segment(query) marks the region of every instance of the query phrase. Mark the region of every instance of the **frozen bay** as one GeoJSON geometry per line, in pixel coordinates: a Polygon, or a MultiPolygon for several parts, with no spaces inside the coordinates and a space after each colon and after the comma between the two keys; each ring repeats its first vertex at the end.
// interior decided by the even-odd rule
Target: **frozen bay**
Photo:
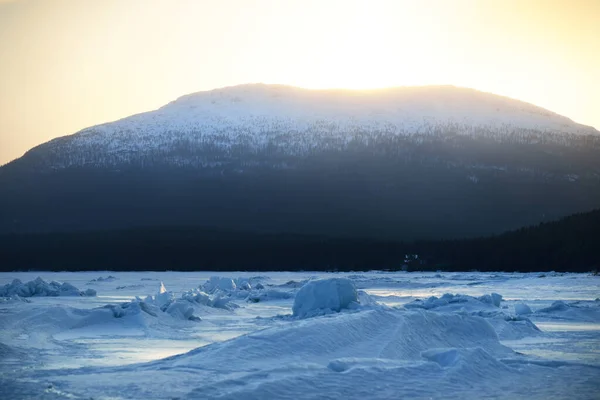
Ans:
{"type": "Polygon", "coordinates": [[[535,273],[455,273],[359,272],[355,273],[287,272],[30,272],[0,273],[0,287],[18,279],[24,283],[36,280],[67,282],[81,291],[93,288],[97,296],[61,296],[5,297],[0,303],[0,365],[2,398],[95,398],[365,398],[596,398],[600,388],[600,277],[589,274],[535,273]],[[297,292],[308,282],[336,277],[350,280],[358,292],[356,305],[339,310],[320,310],[302,318],[291,314],[297,292]],[[167,294],[159,293],[162,281],[167,294]]]}

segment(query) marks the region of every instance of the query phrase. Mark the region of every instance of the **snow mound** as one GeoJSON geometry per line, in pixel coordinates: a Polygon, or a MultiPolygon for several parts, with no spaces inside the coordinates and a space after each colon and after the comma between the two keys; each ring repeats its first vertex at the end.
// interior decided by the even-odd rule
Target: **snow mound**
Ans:
{"type": "Polygon", "coordinates": [[[499,308],[502,296],[496,293],[475,297],[467,295],[447,293],[440,297],[433,296],[425,300],[418,299],[403,306],[407,309],[424,309],[442,313],[447,312],[452,312],[484,318],[491,324],[501,340],[513,340],[540,335],[541,331],[534,323],[527,318],[521,315],[512,315],[499,308]]]}
{"type": "Polygon", "coordinates": [[[0,297],[10,297],[17,294],[20,297],[32,297],[55,296],[96,296],[96,291],[92,289],[88,289],[85,291],[81,291],[74,286],[66,282],[62,283],[54,281],[48,282],[44,281],[41,277],[36,278],[36,279],[26,283],[22,283],[19,279],[15,279],[12,283],[0,287],[0,297]]]}
{"type": "Polygon", "coordinates": [[[446,293],[439,298],[435,296],[432,296],[425,300],[418,299],[403,306],[406,308],[420,308],[429,310],[434,309],[439,309],[445,311],[477,311],[482,309],[499,308],[502,298],[502,296],[496,293],[488,294],[478,297],[469,296],[469,295],[446,293]]]}
{"type": "Polygon", "coordinates": [[[436,363],[441,367],[445,369],[451,369],[454,375],[462,375],[471,379],[485,379],[489,378],[488,373],[492,371],[496,374],[515,372],[508,367],[498,359],[490,354],[485,349],[479,348],[451,348],[447,349],[433,349],[427,350],[421,353],[422,357],[427,360],[436,363]]]}
{"type": "Polygon", "coordinates": [[[253,288],[264,288],[262,281],[269,280],[270,278],[266,276],[262,276],[258,276],[244,277],[239,277],[233,280],[237,289],[242,290],[250,290],[253,288]]]}
{"type": "Polygon", "coordinates": [[[459,349],[455,348],[450,349],[435,349],[427,350],[421,353],[422,357],[426,359],[437,363],[443,367],[447,367],[455,365],[460,359],[460,354],[459,349]]]}
{"type": "Polygon", "coordinates": [[[310,280],[305,280],[299,281],[291,280],[283,284],[278,285],[276,286],[280,288],[291,289],[297,289],[303,287],[310,280]]]}
{"type": "Polygon", "coordinates": [[[333,278],[331,279],[317,280],[308,282],[300,289],[296,295],[292,309],[294,317],[304,318],[333,311],[338,312],[343,309],[347,309],[353,304],[358,304],[359,300],[356,288],[354,284],[351,280],[343,278],[333,278]]]}
{"type": "Polygon", "coordinates": [[[139,304],[108,305],[91,309],[81,309],[62,305],[58,306],[49,306],[32,303],[14,313],[3,316],[1,324],[3,329],[4,338],[9,345],[25,346],[29,348],[42,349],[57,349],[62,348],[61,340],[86,337],[108,336],[112,337],[137,336],[143,335],[146,329],[156,318],[144,312],[139,304]]]}
{"type": "Polygon", "coordinates": [[[227,277],[213,276],[198,288],[184,295],[188,298],[195,297],[195,302],[212,307],[230,309],[237,307],[231,300],[234,299],[244,300],[249,303],[255,303],[274,300],[283,300],[293,298],[296,285],[288,285],[286,284],[278,286],[283,288],[283,290],[274,289],[272,284],[267,288],[260,282],[270,278],[262,276],[240,277],[234,279],[227,277]]]}
{"type": "Polygon", "coordinates": [[[529,319],[523,316],[512,316],[499,311],[490,313],[480,312],[472,315],[480,316],[483,318],[493,326],[500,340],[517,340],[529,337],[539,336],[543,334],[541,330],[529,319]]]}
{"type": "Polygon", "coordinates": [[[174,318],[182,320],[200,321],[201,319],[194,315],[195,310],[191,302],[184,298],[176,299],[172,292],[167,291],[163,283],[161,281],[159,291],[156,295],[148,296],[144,299],[137,297],[129,302],[113,305],[107,305],[99,309],[107,309],[111,311],[114,318],[120,318],[145,315],[157,318],[162,315],[167,314],[174,318]]]}
{"type": "Polygon", "coordinates": [[[192,320],[201,321],[200,317],[194,315],[195,310],[188,302],[182,301],[175,301],[168,306],[165,312],[176,318],[187,320],[192,320]]]}
{"type": "MultiPolygon", "coordinates": [[[[57,306],[40,305],[36,303],[22,307],[16,312],[3,315],[0,324],[9,344],[25,344],[29,347],[38,348],[59,348],[65,340],[72,340],[80,338],[94,338],[98,337],[113,338],[139,336],[159,337],[164,336],[170,337],[181,335],[178,331],[187,327],[191,327],[190,322],[201,320],[193,314],[195,309],[191,303],[183,300],[175,301],[166,305],[161,309],[153,297],[149,296],[152,300],[148,301],[137,298],[130,301],[117,304],[110,304],[90,309],[81,309],[63,305],[57,306]]],[[[20,305],[14,304],[15,308],[20,305]]]]}
{"type": "Polygon", "coordinates": [[[117,279],[115,276],[110,275],[106,277],[102,277],[95,278],[89,281],[89,283],[102,282],[112,282],[117,279]]]}
{"type": "Polygon", "coordinates": [[[214,293],[218,291],[229,292],[236,290],[236,284],[233,279],[225,277],[213,276],[206,282],[202,286],[203,291],[210,294],[214,293]]]}
{"type": "Polygon", "coordinates": [[[212,295],[207,294],[199,289],[192,289],[181,294],[181,300],[212,308],[216,308],[228,310],[232,310],[239,307],[239,306],[232,302],[230,297],[226,295],[221,293],[217,293],[212,295]]]}
{"type": "Polygon", "coordinates": [[[138,315],[143,312],[153,317],[157,317],[159,310],[153,305],[149,303],[136,299],[129,302],[123,303],[116,305],[108,305],[101,307],[111,311],[114,318],[121,318],[138,315]]]}
{"type": "Polygon", "coordinates": [[[563,301],[559,300],[552,303],[553,304],[549,307],[543,308],[537,311],[539,313],[551,313],[564,312],[569,310],[571,308],[568,304],[563,301]]]}
{"type": "Polygon", "coordinates": [[[482,302],[494,305],[496,307],[500,307],[500,304],[502,300],[502,295],[492,292],[491,294],[487,294],[479,297],[478,300],[482,301],[482,302]]]}
{"type": "Polygon", "coordinates": [[[209,345],[158,363],[172,367],[185,367],[189,366],[220,370],[233,358],[237,362],[226,367],[232,371],[248,371],[256,364],[287,365],[293,362],[319,363],[326,367],[331,360],[342,357],[373,358],[395,360],[422,360],[421,352],[434,348],[481,348],[496,357],[514,355],[513,351],[501,344],[493,327],[482,318],[455,314],[440,314],[419,310],[406,312],[400,310],[370,309],[362,312],[333,314],[326,318],[316,318],[304,320],[295,320],[283,326],[272,327],[224,342],[209,345]]]}
{"type": "Polygon", "coordinates": [[[256,285],[254,290],[250,291],[250,292],[246,300],[247,302],[254,303],[275,300],[282,300],[289,299],[294,297],[294,293],[287,291],[282,291],[274,289],[264,289],[264,287],[256,285]]]}
{"type": "Polygon", "coordinates": [[[370,307],[385,307],[376,301],[374,297],[370,295],[366,292],[362,290],[358,290],[357,292],[358,300],[361,306],[370,307]]]}
{"type": "MultiPolygon", "coordinates": [[[[202,319],[194,315],[195,310],[192,303],[198,300],[192,297],[187,293],[185,293],[177,300],[174,294],[166,289],[164,283],[160,282],[159,290],[157,294],[153,296],[148,296],[143,300],[138,297],[134,301],[139,303],[143,307],[147,307],[153,311],[152,314],[157,314],[158,311],[166,313],[175,318],[185,320],[199,321],[202,319]]],[[[207,297],[209,295],[203,294],[207,297]]]]}
{"type": "Polygon", "coordinates": [[[216,294],[210,295],[198,289],[193,289],[182,293],[180,298],[176,298],[173,292],[167,290],[163,282],[160,282],[159,290],[157,294],[152,296],[148,296],[143,300],[137,297],[135,301],[143,303],[156,308],[156,309],[169,314],[179,319],[200,320],[200,318],[193,315],[194,311],[194,306],[202,306],[229,310],[233,310],[239,306],[232,302],[230,297],[219,291],[216,294]]]}
{"type": "Polygon", "coordinates": [[[532,313],[532,311],[530,307],[526,304],[522,303],[518,303],[514,305],[515,310],[515,314],[518,315],[527,315],[532,313]]]}
{"type": "Polygon", "coordinates": [[[166,290],[163,282],[160,282],[159,290],[157,294],[153,296],[148,296],[145,301],[151,303],[155,305],[164,311],[174,300],[175,302],[175,297],[173,293],[166,290]]]}
{"type": "Polygon", "coordinates": [[[552,305],[548,307],[540,309],[535,312],[535,316],[541,316],[549,318],[569,320],[591,322],[600,322],[600,301],[576,301],[568,303],[560,300],[552,303],[552,305]]]}

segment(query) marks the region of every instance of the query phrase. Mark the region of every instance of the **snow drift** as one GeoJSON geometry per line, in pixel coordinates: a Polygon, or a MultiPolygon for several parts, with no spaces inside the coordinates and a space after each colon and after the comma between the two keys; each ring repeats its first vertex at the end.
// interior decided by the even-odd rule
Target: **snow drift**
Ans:
{"type": "Polygon", "coordinates": [[[401,394],[406,397],[429,397],[458,390],[473,390],[473,385],[481,385],[484,393],[491,395],[482,378],[513,379],[519,377],[519,370],[503,364],[502,357],[520,357],[500,343],[493,327],[482,318],[455,314],[439,314],[421,310],[411,311],[373,309],[352,313],[340,313],[309,319],[293,320],[289,325],[271,328],[194,350],[186,354],[147,364],[140,373],[168,373],[172,371],[194,371],[194,378],[204,383],[188,394],[186,398],[252,398],[396,398],[401,394]]]}
{"type": "Polygon", "coordinates": [[[318,318],[304,319],[292,321],[286,326],[270,328],[243,336],[223,343],[213,344],[163,362],[167,365],[178,366],[191,366],[222,369],[227,360],[235,358],[238,363],[226,367],[235,370],[246,370],[259,360],[269,359],[271,365],[288,363],[292,360],[307,362],[322,362],[326,364],[329,360],[350,355],[356,357],[399,359],[421,359],[421,352],[430,348],[479,347],[494,355],[501,356],[513,355],[512,350],[500,344],[496,333],[492,326],[483,318],[454,314],[440,314],[423,311],[404,312],[400,310],[372,309],[353,313],[344,313],[332,314],[318,318]]]}

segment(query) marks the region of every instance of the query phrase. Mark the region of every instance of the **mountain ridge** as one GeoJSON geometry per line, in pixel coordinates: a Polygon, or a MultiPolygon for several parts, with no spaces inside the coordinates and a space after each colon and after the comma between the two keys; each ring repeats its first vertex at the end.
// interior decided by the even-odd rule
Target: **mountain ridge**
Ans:
{"type": "MultiPolygon", "coordinates": [[[[567,118],[529,103],[471,89],[445,86],[404,87],[363,91],[359,90],[311,90],[282,85],[251,84],[234,86],[184,95],[160,108],[84,129],[74,134],[54,139],[30,150],[23,157],[42,151],[72,151],[79,147],[102,146],[105,153],[115,154],[119,152],[146,153],[180,145],[200,145],[203,141],[212,140],[219,146],[224,147],[240,144],[257,151],[281,140],[280,132],[293,132],[294,153],[307,153],[314,147],[321,147],[324,140],[333,140],[332,146],[343,148],[351,141],[364,141],[375,135],[398,136],[427,135],[442,130],[474,135],[500,136],[500,140],[516,130],[534,130],[558,141],[566,134],[598,136],[599,132],[593,128],[578,124],[567,118]]],[[[136,156],[130,153],[123,161],[136,156]]],[[[291,151],[288,138],[287,151],[291,151]]]]}

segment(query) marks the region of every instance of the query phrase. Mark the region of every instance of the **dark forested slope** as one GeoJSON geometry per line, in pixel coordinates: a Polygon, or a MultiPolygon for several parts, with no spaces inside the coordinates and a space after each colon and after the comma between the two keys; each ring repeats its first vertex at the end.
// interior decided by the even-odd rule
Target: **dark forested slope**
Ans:
{"type": "Polygon", "coordinates": [[[201,228],[145,228],[126,230],[32,234],[12,234],[0,236],[0,270],[258,270],[364,270],[371,269],[448,270],[455,271],[476,269],[482,270],[529,271],[590,271],[600,266],[600,209],[591,212],[574,215],[557,221],[529,227],[492,237],[464,240],[415,242],[409,243],[375,240],[284,234],[262,234],[238,232],[227,232],[201,228]]]}

